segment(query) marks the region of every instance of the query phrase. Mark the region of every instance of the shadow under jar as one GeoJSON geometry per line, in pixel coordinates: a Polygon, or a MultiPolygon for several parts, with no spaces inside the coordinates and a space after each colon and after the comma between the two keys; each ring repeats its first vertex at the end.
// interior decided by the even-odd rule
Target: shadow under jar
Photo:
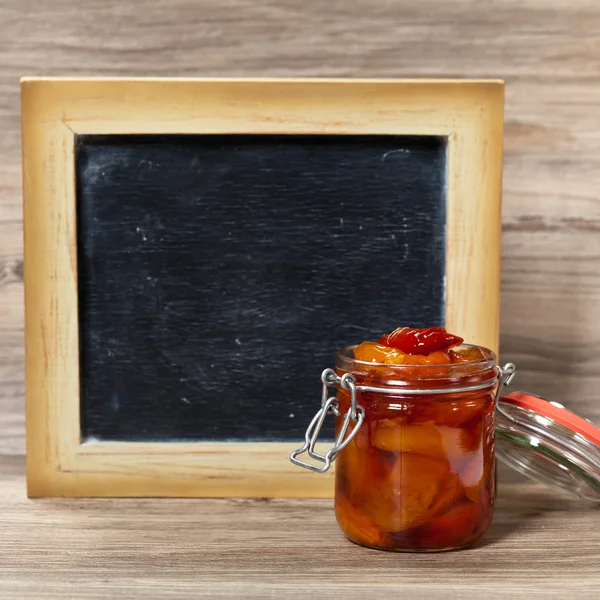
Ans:
{"type": "Polygon", "coordinates": [[[335,371],[339,414],[336,418],[336,431],[338,435],[351,406],[351,391],[340,384],[340,378],[354,382],[357,406],[364,412],[364,418],[352,440],[336,454],[335,509],[337,521],[347,537],[357,544],[379,549],[399,551],[442,551],[470,546],[483,536],[492,521],[495,491],[495,459],[494,455],[495,405],[499,382],[495,354],[487,349],[478,348],[481,359],[468,362],[444,365],[394,365],[364,362],[354,359],[352,346],[338,352],[335,371]]]}

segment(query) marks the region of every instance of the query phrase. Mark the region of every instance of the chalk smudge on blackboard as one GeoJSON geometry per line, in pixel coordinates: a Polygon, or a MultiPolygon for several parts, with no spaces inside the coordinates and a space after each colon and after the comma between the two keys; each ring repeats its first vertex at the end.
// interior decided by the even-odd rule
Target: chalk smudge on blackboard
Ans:
{"type": "Polygon", "coordinates": [[[384,153],[381,160],[383,162],[389,157],[393,155],[400,154],[407,154],[410,152],[409,149],[401,148],[400,149],[396,149],[388,151],[384,153]]]}

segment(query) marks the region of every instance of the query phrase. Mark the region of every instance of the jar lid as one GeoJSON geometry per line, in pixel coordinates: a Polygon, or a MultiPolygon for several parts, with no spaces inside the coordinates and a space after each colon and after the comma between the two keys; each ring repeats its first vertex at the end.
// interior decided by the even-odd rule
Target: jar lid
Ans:
{"type": "Polygon", "coordinates": [[[581,498],[600,502],[600,429],[591,422],[571,412],[560,404],[524,392],[515,392],[499,398],[496,435],[496,445],[498,458],[516,470],[531,478],[562,489],[581,498]]]}

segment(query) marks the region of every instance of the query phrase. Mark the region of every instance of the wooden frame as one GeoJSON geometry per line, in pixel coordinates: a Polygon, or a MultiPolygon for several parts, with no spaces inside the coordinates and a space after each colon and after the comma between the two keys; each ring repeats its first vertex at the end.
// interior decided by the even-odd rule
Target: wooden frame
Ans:
{"type": "Polygon", "coordinates": [[[143,79],[26,79],[22,80],[26,333],[27,480],[29,496],[159,496],[328,497],[332,495],[332,474],[316,475],[293,466],[287,458],[294,444],[103,443],[83,443],[80,437],[74,143],[77,134],[170,133],[395,134],[446,136],[448,141],[447,188],[446,325],[471,341],[498,349],[503,111],[503,83],[499,81],[401,80],[287,80],[283,79],[223,80],[143,79]]]}

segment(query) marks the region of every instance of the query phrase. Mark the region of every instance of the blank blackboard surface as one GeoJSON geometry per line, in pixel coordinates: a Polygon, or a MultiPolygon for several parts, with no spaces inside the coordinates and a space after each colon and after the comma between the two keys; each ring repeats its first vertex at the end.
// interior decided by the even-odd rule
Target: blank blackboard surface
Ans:
{"type": "Polygon", "coordinates": [[[79,324],[82,438],[127,441],[298,441],[319,404],[321,370],[332,365],[337,348],[372,338],[399,325],[443,325],[445,309],[446,147],[444,138],[399,136],[211,135],[81,135],[76,138],[79,324]]]}

